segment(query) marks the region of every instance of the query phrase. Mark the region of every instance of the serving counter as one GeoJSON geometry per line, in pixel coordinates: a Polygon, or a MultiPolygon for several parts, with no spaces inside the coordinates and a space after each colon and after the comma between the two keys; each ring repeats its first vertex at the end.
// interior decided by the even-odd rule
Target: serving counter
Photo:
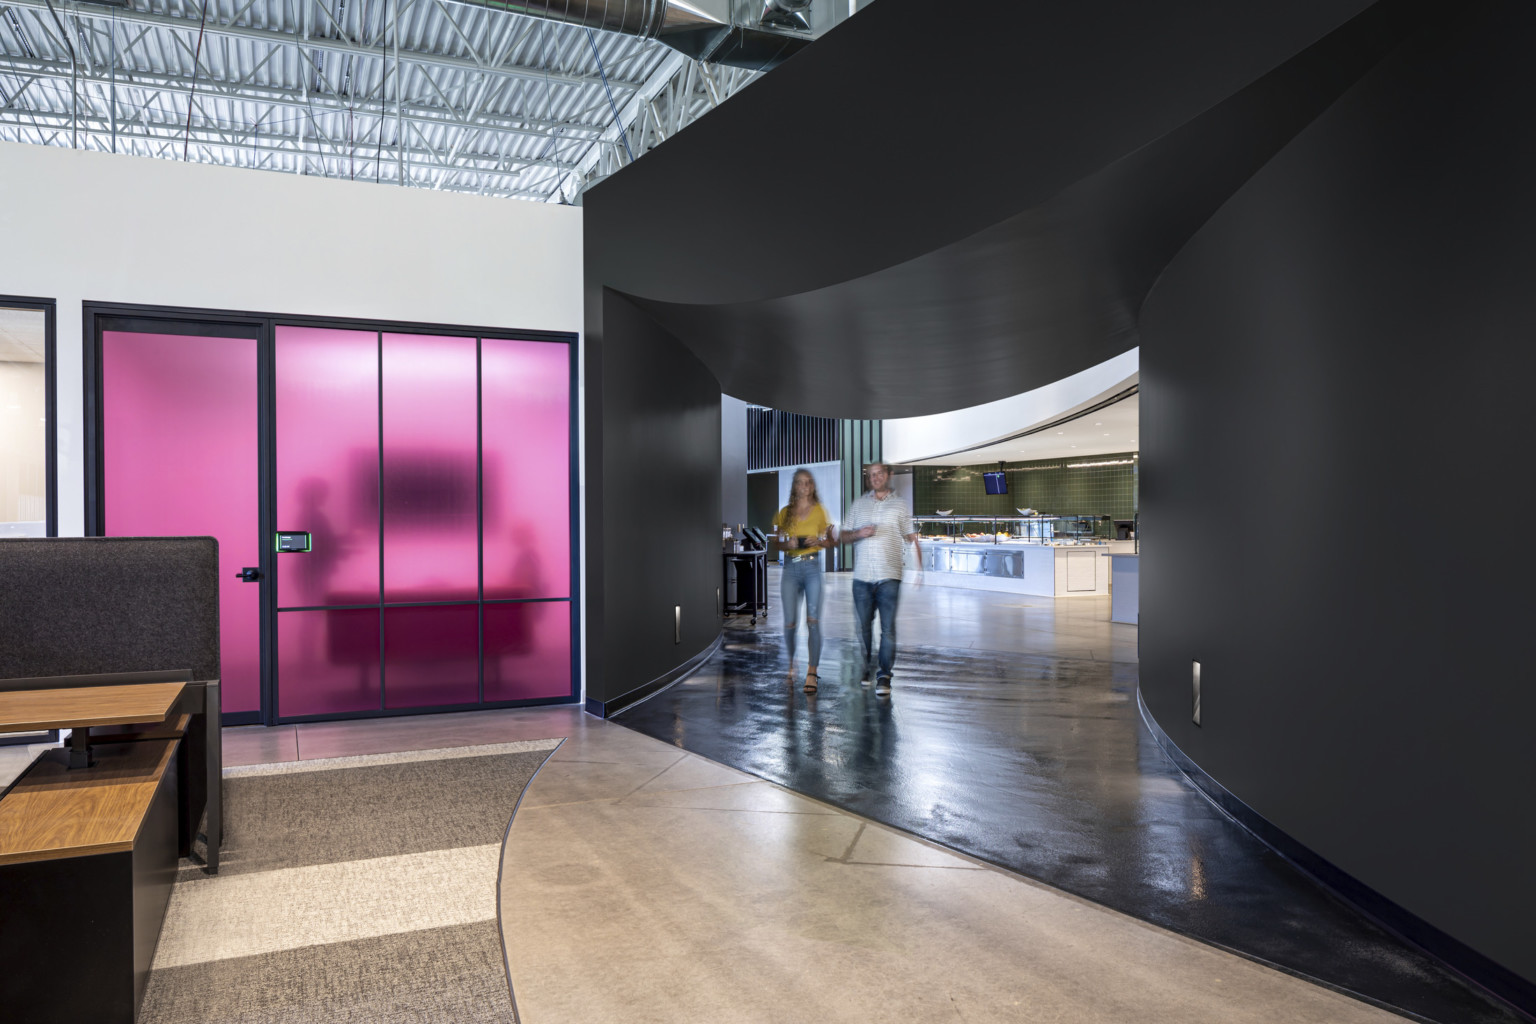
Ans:
{"type": "Polygon", "coordinates": [[[1135,543],[1108,540],[1112,522],[1107,516],[1052,516],[1033,515],[1012,517],[913,517],[922,534],[924,584],[932,586],[945,586],[1051,597],[1105,596],[1110,593],[1110,559],[1102,556],[1121,548],[1132,550],[1135,543]]]}
{"type": "Polygon", "coordinates": [[[983,543],[962,541],[954,542],[925,538],[923,545],[924,583],[930,586],[946,586],[1055,597],[1080,596],[1103,596],[1109,593],[1109,560],[1103,557],[1106,545],[1060,545],[1020,542],[983,543]]]}

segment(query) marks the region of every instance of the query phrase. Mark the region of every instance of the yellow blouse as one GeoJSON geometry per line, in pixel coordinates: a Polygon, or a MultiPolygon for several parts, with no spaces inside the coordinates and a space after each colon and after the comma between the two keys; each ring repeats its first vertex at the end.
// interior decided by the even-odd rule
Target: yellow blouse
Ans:
{"type": "Polygon", "coordinates": [[[830,522],[823,506],[819,503],[813,505],[809,512],[798,520],[791,522],[792,506],[787,506],[779,511],[773,519],[779,534],[780,548],[787,557],[817,554],[821,551],[821,539],[827,532],[830,522]]]}

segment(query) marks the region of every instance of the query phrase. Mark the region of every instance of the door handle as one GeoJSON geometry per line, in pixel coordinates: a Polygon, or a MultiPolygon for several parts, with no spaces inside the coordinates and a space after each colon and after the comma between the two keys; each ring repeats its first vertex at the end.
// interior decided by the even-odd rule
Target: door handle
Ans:
{"type": "Polygon", "coordinates": [[[259,569],[255,567],[245,567],[235,576],[245,582],[256,582],[260,580],[261,576],[259,569]]]}

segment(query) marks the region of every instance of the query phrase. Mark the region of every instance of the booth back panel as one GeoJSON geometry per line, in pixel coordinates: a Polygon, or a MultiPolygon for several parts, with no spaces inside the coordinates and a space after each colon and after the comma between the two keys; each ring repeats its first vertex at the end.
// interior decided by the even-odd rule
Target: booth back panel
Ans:
{"type": "Polygon", "coordinates": [[[0,678],[140,671],[190,667],[198,680],[220,679],[218,543],[211,537],[157,537],[151,538],[0,539],[0,678]]]}

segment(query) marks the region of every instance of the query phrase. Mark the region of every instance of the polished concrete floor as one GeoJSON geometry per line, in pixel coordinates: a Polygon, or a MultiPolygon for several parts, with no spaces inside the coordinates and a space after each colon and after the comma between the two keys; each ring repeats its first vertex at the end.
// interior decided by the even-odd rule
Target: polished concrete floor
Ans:
{"type": "Polygon", "coordinates": [[[1215,1024],[1373,1024],[1401,1019],[1385,1011],[890,828],[609,722],[566,708],[474,713],[225,731],[226,756],[231,764],[385,753],[453,745],[563,739],[521,798],[503,853],[499,899],[508,964],[521,1024],[766,1023],[805,1020],[854,1023],[927,1021],[1215,1024]]]}
{"type": "MultiPolygon", "coordinates": [[[[905,594],[895,694],[882,701],[855,681],[847,577],[829,579],[823,690],[812,699],[786,684],[776,619],[755,629],[732,629],[722,652],[694,676],[608,723],[566,707],[225,730],[227,766],[525,741],[561,741],[525,791],[503,851],[499,898],[511,976],[523,1024],[633,1022],[915,1021],[1373,1022],[1403,1019],[1340,988],[1445,1024],[1512,1020],[1324,895],[1205,803],[1165,761],[1135,714],[1135,629],[1108,623],[1103,599],[1050,600],[927,588],[905,594]]],[[[31,758],[24,748],[0,751],[0,775],[31,758]]]]}
{"type": "MultiPolygon", "coordinates": [[[[1205,801],[1161,753],[1136,707],[1135,628],[1109,623],[1106,599],[1039,599],[944,588],[909,589],[903,594],[894,694],[887,701],[860,684],[848,578],[829,577],[821,689],[812,697],[787,683],[776,602],[766,626],[730,629],[721,652],[690,679],[619,715],[617,721],[676,746],[1144,920],[1395,1008],[1448,1024],[1515,1019],[1418,953],[1341,904],[1205,801]]],[[[806,656],[803,627],[796,660],[803,671],[806,656]]]]}
{"type": "MultiPolygon", "coordinates": [[[[974,591],[947,587],[907,585],[903,594],[899,624],[900,639],[905,643],[967,649],[1034,654],[1093,661],[1135,663],[1137,659],[1137,627],[1109,622],[1109,597],[1078,597],[1063,599],[974,591]]],[[[823,630],[830,637],[851,639],[854,635],[851,573],[832,573],[824,575],[823,630]]],[[[782,609],[779,597],[779,568],[770,565],[768,618],[762,628],[775,633],[782,631],[782,609]]],[[[806,665],[806,637],[803,619],[797,640],[799,668],[806,665]]],[[[746,625],[746,617],[735,617],[730,622],[746,625]]]]}

